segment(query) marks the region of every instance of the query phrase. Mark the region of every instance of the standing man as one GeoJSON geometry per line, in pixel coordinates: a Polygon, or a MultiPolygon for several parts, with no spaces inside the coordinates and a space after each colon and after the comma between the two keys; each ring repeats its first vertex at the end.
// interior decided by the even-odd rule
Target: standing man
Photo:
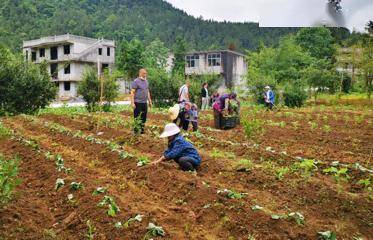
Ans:
{"type": "Polygon", "coordinates": [[[273,92],[269,86],[266,86],[265,89],[265,94],[264,98],[267,109],[272,110],[274,105],[275,100],[275,96],[273,92]]]}
{"type": "Polygon", "coordinates": [[[202,101],[201,110],[205,110],[209,108],[209,96],[208,87],[208,83],[204,83],[202,87],[201,92],[202,101]]]}
{"type": "Polygon", "coordinates": [[[150,94],[149,87],[147,79],[147,73],[146,69],[139,69],[139,77],[135,79],[132,83],[131,88],[131,105],[134,110],[134,115],[135,125],[134,130],[135,134],[139,133],[144,134],[145,123],[147,118],[148,102],[150,107],[152,106],[152,102],[150,94]]]}
{"type": "Polygon", "coordinates": [[[190,98],[189,91],[190,83],[188,79],[184,85],[180,87],[179,92],[179,97],[178,102],[180,103],[184,101],[185,102],[190,102],[190,98]]]}

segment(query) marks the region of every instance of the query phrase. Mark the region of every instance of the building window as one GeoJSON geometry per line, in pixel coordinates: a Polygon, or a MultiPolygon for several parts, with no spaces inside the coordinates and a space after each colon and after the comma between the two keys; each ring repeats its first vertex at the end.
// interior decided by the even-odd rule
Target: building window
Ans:
{"type": "Polygon", "coordinates": [[[106,63],[102,64],[101,68],[101,72],[104,73],[107,71],[108,71],[109,65],[110,64],[104,64],[106,63]]]}
{"type": "Polygon", "coordinates": [[[31,59],[33,62],[36,61],[36,52],[33,51],[32,54],[31,59]]]}
{"type": "Polygon", "coordinates": [[[111,52],[110,47],[107,47],[107,56],[110,56],[111,54],[111,52]]]}
{"type": "Polygon", "coordinates": [[[71,88],[70,83],[71,82],[64,82],[64,90],[66,91],[70,91],[70,86],[71,88]]]}
{"type": "Polygon", "coordinates": [[[190,56],[186,56],[187,67],[191,68],[192,67],[197,67],[199,62],[199,55],[188,55],[190,56]]]}
{"type": "Polygon", "coordinates": [[[70,64],[69,64],[65,66],[64,70],[64,74],[70,74],[70,64]]]}
{"type": "Polygon", "coordinates": [[[64,49],[64,53],[65,55],[69,55],[70,53],[70,45],[64,45],[63,47],[64,49]]]}
{"type": "Polygon", "coordinates": [[[50,52],[50,59],[53,60],[57,60],[58,58],[58,51],[57,47],[51,47],[50,52]]]}
{"type": "Polygon", "coordinates": [[[98,54],[101,55],[102,55],[102,48],[98,48],[98,54]]]}
{"type": "Polygon", "coordinates": [[[50,65],[50,72],[52,79],[57,79],[58,77],[58,64],[56,63],[54,63],[50,65]]]}
{"type": "Polygon", "coordinates": [[[221,54],[219,53],[215,54],[208,54],[208,66],[221,66],[221,54]]]}
{"type": "Polygon", "coordinates": [[[39,57],[41,58],[45,57],[45,48],[40,48],[39,51],[39,57]]]}

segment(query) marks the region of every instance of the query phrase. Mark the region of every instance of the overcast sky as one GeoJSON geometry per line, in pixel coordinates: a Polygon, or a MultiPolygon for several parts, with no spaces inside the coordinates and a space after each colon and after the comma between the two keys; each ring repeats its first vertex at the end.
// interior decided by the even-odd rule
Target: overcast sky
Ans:
{"type": "MultiPolygon", "coordinates": [[[[197,17],[201,16],[205,19],[213,19],[219,21],[226,20],[236,22],[259,22],[261,27],[298,27],[313,26],[318,23],[327,23],[337,25],[335,18],[333,19],[328,13],[327,4],[327,0],[166,0],[178,8],[183,10],[189,14],[197,17]]],[[[373,0],[342,0],[341,4],[343,15],[337,16],[338,25],[344,25],[351,30],[363,31],[366,24],[369,20],[373,20],[373,0]]]]}

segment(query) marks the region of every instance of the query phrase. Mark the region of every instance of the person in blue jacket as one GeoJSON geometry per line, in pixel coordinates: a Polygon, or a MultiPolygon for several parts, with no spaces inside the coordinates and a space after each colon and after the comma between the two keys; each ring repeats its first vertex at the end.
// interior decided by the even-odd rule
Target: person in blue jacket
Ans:
{"type": "Polygon", "coordinates": [[[269,86],[266,86],[265,88],[265,92],[264,97],[265,103],[267,107],[267,109],[272,110],[275,102],[275,95],[274,93],[269,86]]]}
{"type": "Polygon", "coordinates": [[[196,149],[190,142],[186,141],[184,137],[180,133],[180,129],[175,123],[171,123],[166,125],[164,131],[160,137],[163,138],[168,138],[168,149],[164,153],[162,157],[156,161],[151,164],[155,165],[166,160],[174,160],[180,167],[184,171],[192,171],[196,170],[199,166],[201,162],[201,158],[196,149]]]}

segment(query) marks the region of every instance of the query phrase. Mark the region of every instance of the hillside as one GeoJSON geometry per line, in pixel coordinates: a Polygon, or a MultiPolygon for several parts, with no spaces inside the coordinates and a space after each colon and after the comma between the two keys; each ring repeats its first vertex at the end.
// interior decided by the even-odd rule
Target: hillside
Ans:
{"type": "Polygon", "coordinates": [[[268,44],[276,43],[279,37],[295,30],[288,28],[259,28],[258,23],[234,23],[207,21],[195,18],[161,0],[40,0],[4,0],[0,10],[0,42],[4,43],[14,49],[19,49],[23,40],[36,38],[46,35],[55,35],[69,33],[93,37],[103,37],[118,40],[136,37],[146,41],[150,41],[157,37],[165,42],[167,46],[171,46],[178,34],[184,35],[192,49],[204,49],[212,47],[224,47],[233,42],[240,48],[255,48],[261,40],[268,44]]]}

